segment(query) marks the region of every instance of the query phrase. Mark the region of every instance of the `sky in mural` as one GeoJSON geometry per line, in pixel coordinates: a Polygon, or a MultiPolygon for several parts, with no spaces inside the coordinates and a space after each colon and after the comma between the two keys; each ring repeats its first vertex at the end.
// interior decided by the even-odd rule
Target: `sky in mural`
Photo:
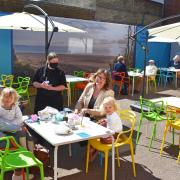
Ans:
{"type": "MultiPolygon", "coordinates": [[[[124,52],[127,46],[128,38],[128,25],[102,22],[82,20],[62,18],[58,17],[53,17],[54,20],[71,26],[79,28],[86,31],[88,33],[65,33],[59,32],[54,34],[53,38],[51,43],[50,50],[56,51],[57,53],[68,54],[80,54],[103,55],[116,55],[124,52]]],[[[13,31],[13,41],[14,47],[16,52],[21,53],[44,53],[44,32],[40,32],[18,31],[13,31]]],[[[134,30],[134,26],[131,26],[132,34],[134,30]]]]}

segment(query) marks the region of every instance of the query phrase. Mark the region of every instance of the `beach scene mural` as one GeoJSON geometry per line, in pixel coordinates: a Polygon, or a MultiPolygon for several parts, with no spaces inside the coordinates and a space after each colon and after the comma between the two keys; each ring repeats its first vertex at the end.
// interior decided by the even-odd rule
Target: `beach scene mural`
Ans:
{"type": "MultiPolygon", "coordinates": [[[[73,74],[73,71],[78,70],[82,70],[90,72],[95,72],[99,68],[109,68],[109,64],[112,64],[114,60],[119,54],[123,55],[127,52],[128,44],[128,30],[131,29],[131,33],[135,32],[134,31],[134,26],[130,26],[122,24],[118,24],[102,22],[82,20],[56,17],[52,17],[52,19],[58,22],[78,28],[87,32],[83,33],[78,33],[58,32],[54,33],[49,50],[49,52],[52,51],[56,52],[60,58],[60,67],[64,70],[66,74],[73,74]]],[[[45,32],[18,31],[14,30],[13,33],[14,62],[13,61],[14,71],[14,75],[27,75],[32,77],[36,69],[42,65],[46,63],[45,53],[45,32]]]]}

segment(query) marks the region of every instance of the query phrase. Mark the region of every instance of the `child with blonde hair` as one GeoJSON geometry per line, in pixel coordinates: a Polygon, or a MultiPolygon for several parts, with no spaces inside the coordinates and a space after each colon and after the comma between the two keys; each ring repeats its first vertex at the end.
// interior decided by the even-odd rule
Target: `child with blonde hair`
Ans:
{"type": "MultiPolygon", "coordinates": [[[[0,132],[1,130],[0,136],[14,136],[20,144],[21,145],[26,148],[27,148],[27,146],[28,144],[28,149],[33,152],[34,146],[34,142],[33,144],[32,138],[27,131],[27,130],[24,125],[23,120],[22,112],[21,111],[18,104],[19,96],[14,88],[4,88],[1,93],[0,98],[0,132]],[[27,139],[27,144],[26,146],[26,137],[27,139]]],[[[13,180],[17,180],[21,179],[19,171],[15,171],[12,178],[13,180]]]]}
{"type": "MultiPolygon", "coordinates": [[[[116,101],[113,97],[106,97],[103,102],[102,105],[103,110],[106,115],[106,119],[103,119],[99,121],[99,125],[100,124],[114,131],[115,133],[115,138],[122,130],[122,122],[119,115],[118,114],[118,107],[116,101]]],[[[103,138],[100,139],[102,143],[112,143],[112,141],[111,136],[103,138]]]]}
{"type": "MultiPolygon", "coordinates": [[[[118,107],[116,103],[116,100],[112,97],[106,97],[103,101],[102,106],[103,110],[106,115],[106,118],[104,119],[99,120],[98,123],[99,124],[108,128],[114,131],[115,132],[114,137],[117,138],[117,134],[118,136],[119,132],[121,132],[123,127],[122,126],[122,122],[119,115],[118,114],[118,107]]],[[[112,138],[111,136],[107,136],[107,137],[100,138],[101,143],[106,144],[111,144],[112,142],[112,138]]],[[[90,153],[90,161],[93,161],[97,153],[96,153],[97,151],[93,148],[91,146],[90,153]]]]}

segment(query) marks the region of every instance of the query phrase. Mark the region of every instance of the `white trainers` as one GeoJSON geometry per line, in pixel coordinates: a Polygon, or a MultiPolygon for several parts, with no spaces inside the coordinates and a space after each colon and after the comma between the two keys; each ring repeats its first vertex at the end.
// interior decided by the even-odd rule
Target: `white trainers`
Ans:
{"type": "MultiPolygon", "coordinates": [[[[22,175],[18,176],[14,174],[12,176],[12,180],[23,180],[23,179],[22,175]]],[[[33,174],[29,174],[29,180],[33,179],[34,177],[34,175],[33,174]]]]}

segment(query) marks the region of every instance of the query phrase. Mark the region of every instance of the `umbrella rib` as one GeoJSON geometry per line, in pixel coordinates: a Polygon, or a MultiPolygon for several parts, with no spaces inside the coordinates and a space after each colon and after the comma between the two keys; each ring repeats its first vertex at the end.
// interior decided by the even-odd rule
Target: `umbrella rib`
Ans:
{"type": "Polygon", "coordinates": [[[40,20],[31,14],[26,12],[25,13],[27,14],[37,21],[38,22],[44,26],[45,26],[45,21],[44,23],[40,20]]]}
{"type": "Polygon", "coordinates": [[[178,36],[174,39],[179,39],[180,37],[180,36],[178,36]]]}

